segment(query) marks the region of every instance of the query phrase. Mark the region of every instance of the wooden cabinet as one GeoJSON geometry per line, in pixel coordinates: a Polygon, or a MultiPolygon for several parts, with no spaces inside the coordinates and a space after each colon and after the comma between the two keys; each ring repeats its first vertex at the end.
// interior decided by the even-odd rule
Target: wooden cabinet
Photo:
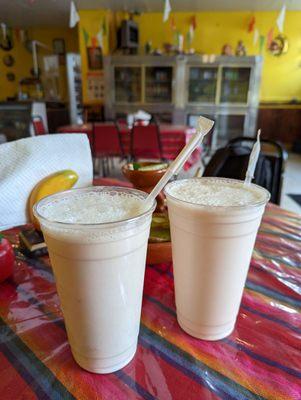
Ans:
{"type": "Polygon", "coordinates": [[[273,108],[273,105],[267,106],[261,106],[259,109],[257,124],[257,128],[261,128],[262,132],[262,137],[267,139],[276,140],[286,144],[290,145],[298,139],[301,140],[301,106],[297,105],[295,106],[281,105],[276,104],[273,108]]]}

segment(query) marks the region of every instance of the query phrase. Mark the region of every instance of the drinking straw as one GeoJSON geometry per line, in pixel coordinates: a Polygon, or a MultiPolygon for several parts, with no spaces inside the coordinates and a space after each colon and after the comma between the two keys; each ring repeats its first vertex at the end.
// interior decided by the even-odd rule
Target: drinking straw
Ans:
{"type": "Polygon", "coordinates": [[[259,129],[257,133],[257,140],[254,145],[250,154],[248,166],[244,182],[244,185],[248,186],[252,183],[251,182],[254,177],[254,173],[259,156],[260,152],[260,139],[261,129],[259,129]]]}
{"type": "Polygon", "coordinates": [[[157,196],[161,191],[174,174],[175,174],[179,171],[191,154],[198,144],[202,142],[205,135],[210,132],[214,125],[214,121],[211,120],[204,117],[199,117],[198,121],[197,130],[196,134],[192,137],[176,158],[170,165],[165,173],[147,197],[144,202],[144,207],[146,208],[151,205],[157,196]]]}

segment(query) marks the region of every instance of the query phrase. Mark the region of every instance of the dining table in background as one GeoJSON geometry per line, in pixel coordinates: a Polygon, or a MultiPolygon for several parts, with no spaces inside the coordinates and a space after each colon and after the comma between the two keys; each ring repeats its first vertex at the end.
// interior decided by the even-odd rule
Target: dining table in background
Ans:
{"type": "MultiPolygon", "coordinates": [[[[174,160],[192,136],[192,135],[196,133],[196,129],[194,128],[183,125],[161,124],[159,126],[161,138],[163,158],[170,160],[174,160]]],[[[86,133],[93,147],[93,123],[86,123],[88,124],[76,125],[68,125],[58,128],[58,133],[86,133]]],[[[126,155],[130,155],[130,139],[131,129],[125,124],[119,124],[119,126],[123,148],[126,155]]],[[[184,169],[188,169],[200,161],[201,157],[201,147],[197,147],[185,164],[184,169]]],[[[96,124],[99,126],[103,125],[105,127],[113,123],[105,122],[96,124]]]]}
{"type": "MultiPolygon", "coordinates": [[[[146,269],[140,333],[137,353],[132,361],[120,371],[105,375],[99,375],[87,372],[77,365],[71,354],[50,262],[48,256],[33,258],[21,254],[18,244],[18,234],[23,227],[16,227],[3,233],[14,245],[17,259],[14,277],[0,284],[0,386],[1,400],[42,399],[89,399],[118,400],[141,399],[179,400],[246,399],[299,400],[301,393],[301,359],[300,355],[301,323],[301,217],[269,203],[258,234],[236,326],[232,334],[223,340],[213,342],[198,340],[188,335],[179,327],[176,318],[172,264],[147,265],[146,269]]],[[[107,178],[96,180],[95,184],[111,185],[119,182],[107,178]]]]}

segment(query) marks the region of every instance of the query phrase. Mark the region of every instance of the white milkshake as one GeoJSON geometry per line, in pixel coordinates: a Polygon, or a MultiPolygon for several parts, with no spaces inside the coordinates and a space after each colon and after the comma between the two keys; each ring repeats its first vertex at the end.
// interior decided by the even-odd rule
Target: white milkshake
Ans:
{"type": "Polygon", "coordinates": [[[242,181],[220,178],[196,178],[169,183],[165,190],[171,227],[172,247],[175,284],[175,293],[178,323],[185,331],[195,337],[208,340],[216,340],[224,338],[231,333],[234,327],[240,304],[244,286],[257,233],[265,206],[269,198],[269,193],[264,189],[256,185],[244,186],[242,181]]]}
{"type": "Polygon", "coordinates": [[[35,207],[35,214],[38,218],[47,244],[63,312],[69,341],[74,358],[83,368],[96,373],[107,373],[115,371],[126,365],[133,357],[136,351],[140,320],[146,253],[152,212],[155,206],[141,214],[140,207],[147,194],[136,190],[122,188],[96,187],[85,189],[76,189],[56,194],[40,201],[35,207]]]}

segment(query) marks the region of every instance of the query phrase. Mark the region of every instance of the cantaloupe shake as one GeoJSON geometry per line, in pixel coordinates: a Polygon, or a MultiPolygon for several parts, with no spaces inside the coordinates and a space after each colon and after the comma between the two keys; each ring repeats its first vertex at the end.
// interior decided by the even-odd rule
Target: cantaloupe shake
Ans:
{"type": "Polygon", "coordinates": [[[165,190],[171,227],[172,248],[175,284],[175,296],[178,321],[183,330],[195,337],[208,340],[216,340],[224,338],[231,333],[234,328],[242,296],[244,286],[257,233],[265,206],[269,198],[269,193],[264,189],[256,185],[245,186],[242,181],[219,178],[195,178],[169,183],[165,190]]]}
{"type": "Polygon", "coordinates": [[[121,188],[98,187],[85,189],[76,189],[56,194],[40,201],[35,208],[35,214],[39,219],[48,249],[56,280],[57,288],[63,312],[69,341],[74,358],[83,368],[96,373],[107,373],[115,371],[126,365],[133,357],[136,351],[140,320],[146,253],[152,213],[155,203],[147,211],[141,212],[141,205],[147,194],[136,190],[121,188]]]}

